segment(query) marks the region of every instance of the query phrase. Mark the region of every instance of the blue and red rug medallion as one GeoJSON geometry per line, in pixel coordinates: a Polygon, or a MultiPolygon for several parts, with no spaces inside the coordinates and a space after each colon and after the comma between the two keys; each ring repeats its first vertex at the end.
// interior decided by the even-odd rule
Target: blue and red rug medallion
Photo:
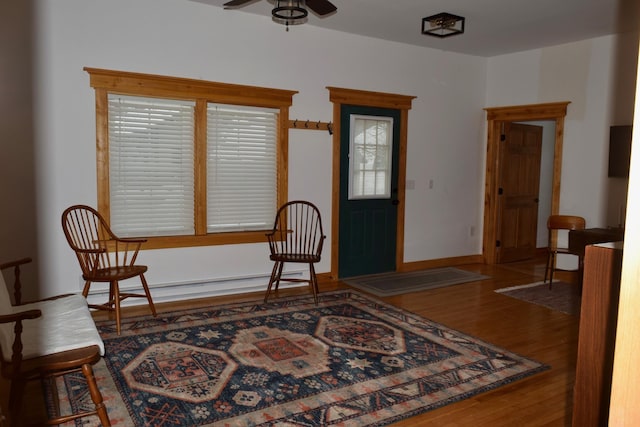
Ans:
{"type": "MultiPolygon", "coordinates": [[[[123,319],[121,336],[116,335],[113,321],[96,322],[106,346],[106,357],[96,368],[96,375],[114,426],[153,427],[186,426],[382,426],[477,394],[542,371],[548,367],[353,291],[321,293],[317,307],[311,297],[282,298],[266,304],[260,302],[242,303],[141,317],[123,319]]],[[[83,405],[83,392],[77,377],[66,375],[61,400],[71,405],[83,405]]]]}

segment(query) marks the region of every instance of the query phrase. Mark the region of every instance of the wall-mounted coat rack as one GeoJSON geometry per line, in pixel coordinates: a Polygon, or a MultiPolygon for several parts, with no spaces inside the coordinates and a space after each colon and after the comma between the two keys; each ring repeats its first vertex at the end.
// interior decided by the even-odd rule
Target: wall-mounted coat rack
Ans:
{"type": "Polygon", "coordinates": [[[295,119],[297,120],[289,120],[289,128],[301,129],[306,130],[327,130],[331,136],[333,133],[333,126],[331,122],[311,121],[308,120],[304,121],[295,119]]]}

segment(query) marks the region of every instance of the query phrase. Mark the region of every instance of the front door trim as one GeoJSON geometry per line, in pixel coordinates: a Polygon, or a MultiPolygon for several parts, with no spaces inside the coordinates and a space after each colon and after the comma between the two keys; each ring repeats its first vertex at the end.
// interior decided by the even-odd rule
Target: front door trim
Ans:
{"type": "Polygon", "coordinates": [[[498,203],[497,199],[499,182],[499,144],[502,131],[502,127],[505,122],[548,120],[555,120],[555,146],[554,151],[551,214],[559,213],[564,126],[564,119],[569,101],[562,102],[503,107],[484,108],[487,113],[487,155],[485,177],[485,190],[483,244],[483,256],[486,264],[495,264],[497,260],[496,239],[498,232],[498,203]]]}
{"type": "Polygon", "coordinates": [[[340,186],[340,116],[342,104],[393,109],[400,110],[400,126],[398,176],[398,197],[399,203],[397,212],[396,241],[396,270],[401,270],[404,258],[404,231],[406,167],[408,112],[415,96],[411,96],[331,87],[327,87],[333,107],[332,169],[331,247],[331,279],[338,279],[340,186]]]}

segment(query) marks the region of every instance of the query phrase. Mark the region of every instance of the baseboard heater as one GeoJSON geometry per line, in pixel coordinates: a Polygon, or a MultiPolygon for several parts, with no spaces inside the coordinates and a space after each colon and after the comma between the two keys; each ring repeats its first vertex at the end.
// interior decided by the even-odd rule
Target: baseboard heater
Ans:
{"type": "MultiPolygon", "coordinates": [[[[256,292],[266,292],[267,285],[270,277],[269,275],[255,275],[251,276],[243,276],[207,279],[187,282],[178,282],[158,284],[148,283],[154,303],[177,301],[234,294],[256,292]]],[[[102,304],[108,299],[108,284],[98,283],[92,283],[87,299],[90,304],[102,304]]],[[[142,286],[138,278],[134,278],[120,283],[120,291],[144,294],[142,286]]],[[[306,274],[306,270],[282,272],[282,278],[302,278],[306,274]]],[[[130,306],[146,304],[146,300],[142,298],[130,298],[122,301],[122,306],[130,306]]],[[[292,283],[282,282],[280,286],[282,290],[287,287],[291,288],[307,285],[303,283],[292,283]]],[[[85,281],[81,280],[82,287],[85,281]]]]}

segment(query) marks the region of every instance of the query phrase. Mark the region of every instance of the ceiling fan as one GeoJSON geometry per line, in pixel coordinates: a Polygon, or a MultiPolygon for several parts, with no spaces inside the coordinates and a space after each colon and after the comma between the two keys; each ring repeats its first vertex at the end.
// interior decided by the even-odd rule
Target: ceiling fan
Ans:
{"type": "MultiPolygon", "coordinates": [[[[274,21],[287,25],[287,30],[289,25],[300,24],[306,22],[307,12],[305,5],[315,13],[320,16],[324,16],[332,13],[336,11],[337,7],[327,0],[268,0],[276,6],[272,10],[272,16],[274,21]]],[[[231,0],[222,5],[226,8],[239,8],[256,0],[231,0]]]]}

